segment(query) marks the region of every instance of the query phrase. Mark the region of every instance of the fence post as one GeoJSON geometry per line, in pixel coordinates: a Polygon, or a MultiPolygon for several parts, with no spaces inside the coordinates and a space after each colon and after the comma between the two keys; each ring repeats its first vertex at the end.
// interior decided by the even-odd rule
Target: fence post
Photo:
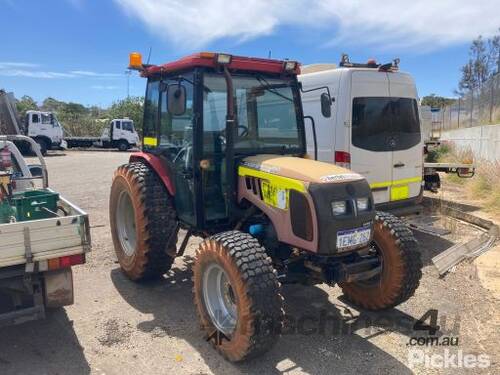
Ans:
{"type": "Polygon", "coordinates": [[[494,83],[494,79],[491,80],[490,91],[490,98],[489,123],[492,124],[493,122],[492,115],[493,117],[493,98],[494,96],[493,91],[494,83]]]}
{"type": "Polygon", "coordinates": [[[469,127],[472,127],[473,125],[473,116],[474,100],[474,96],[472,88],[470,91],[471,95],[470,115],[470,122],[469,127]]]}

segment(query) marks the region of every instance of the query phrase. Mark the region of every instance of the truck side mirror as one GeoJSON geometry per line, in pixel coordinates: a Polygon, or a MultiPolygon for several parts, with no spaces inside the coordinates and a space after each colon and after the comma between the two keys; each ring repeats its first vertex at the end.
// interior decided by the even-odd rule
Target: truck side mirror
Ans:
{"type": "Polygon", "coordinates": [[[168,112],[175,116],[183,115],[186,111],[187,100],[186,89],[184,85],[178,84],[172,84],[167,86],[167,108],[168,112]]]}
{"type": "Polygon", "coordinates": [[[321,106],[321,111],[323,116],[327,118],[331,117],[331,109],[332,101],[330,95],[327,93],[322,93],[320,98],[321,106]]]}

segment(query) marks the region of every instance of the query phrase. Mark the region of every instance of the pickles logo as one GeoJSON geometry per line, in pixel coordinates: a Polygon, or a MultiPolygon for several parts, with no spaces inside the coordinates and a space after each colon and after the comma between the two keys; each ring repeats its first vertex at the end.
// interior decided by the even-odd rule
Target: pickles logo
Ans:
{"type": "Polygon", "coordinates": [[[442,354],[436,353],[430,353],[429,350],[414,348],[408,351],[408,364],[411,369],[421,366],[428,368],[465,368],[469,369],[476,368],[487,368],[491,365],[490,357],[486,354],[481,354],[477,355],[473,354],[467,354],[460,350],[454,353],[448,349],[445,349],[442,354]]]}

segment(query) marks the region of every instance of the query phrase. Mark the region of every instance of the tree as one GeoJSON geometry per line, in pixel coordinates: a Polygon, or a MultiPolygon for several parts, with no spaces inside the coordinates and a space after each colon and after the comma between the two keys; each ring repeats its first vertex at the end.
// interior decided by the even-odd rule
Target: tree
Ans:
{"type": "Polygon", "coordinates": [[[128,117],[134,121],[134,125],[139,134],[142,134],[143,114],[143,105],[144,97],[130,97],[114,102],[107,112],[109,119],[128,117]]]}
{"type": "Polygon", "coordinates": [[[59,101],[51,97],[47,97],[43,102],[41,108],[41,110],[49,112],[56,112],[60,110],[65,104],[65,102],[59,101]]]}
{"type": "Polygon", "coordinates": [[[432,93],[431,94],[422,98],[422,105],[425,106],[429,106],[433,108],[442,108],[447,106],[455,102],[455,99],[438,96],[436,94],[432,93]]]}
{"type": "Polygon", "coordinates": [[[27,95],[23,95],[20,100],[18,100],[16,104],[17,112],[18,112],[20,117],[23,118],[28,110],[38,110],[38,106],[34,99],[27,95]]]}
{"type": "Polygon", "coordinates": [[[467,91],[481,90],[484,85],[492,76],[500,71],[500,28],[498,34],[486,40],[486,41],[480,36],[474,40],[469,48],[469,60],[461,69],[462,76],[459,82],[457,93],[463,94],[467,91]]]}

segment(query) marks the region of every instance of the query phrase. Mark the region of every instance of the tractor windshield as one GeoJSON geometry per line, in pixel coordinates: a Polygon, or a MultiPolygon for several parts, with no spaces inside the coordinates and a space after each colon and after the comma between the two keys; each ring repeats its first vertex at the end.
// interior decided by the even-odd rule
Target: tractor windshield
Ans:
{"type": "MultiPolygon", "coordinates": [[[[237,126],[237,132],[235,136],[235,154],[267,153],[294,154],[302,152],[303,148],[303,138],[300,131],[296,97],[297,93],[291,81],[280,79],[269,79],[259,76],[233,76],[234,93],[236,100],[237,126]]],[[[225,147],[226,107],[227,90],[225,80],[221,75],[206,74],[204,80],[203,120],[205,152],[223,152],[225,147]]]]}

